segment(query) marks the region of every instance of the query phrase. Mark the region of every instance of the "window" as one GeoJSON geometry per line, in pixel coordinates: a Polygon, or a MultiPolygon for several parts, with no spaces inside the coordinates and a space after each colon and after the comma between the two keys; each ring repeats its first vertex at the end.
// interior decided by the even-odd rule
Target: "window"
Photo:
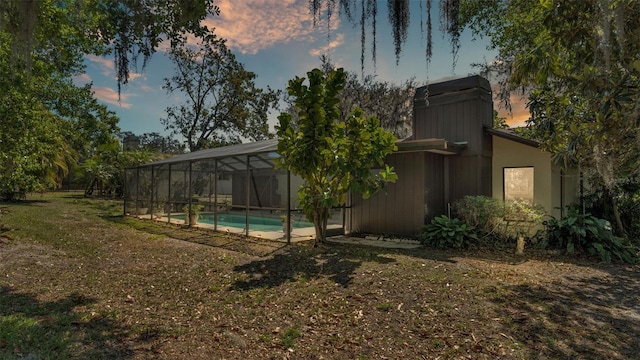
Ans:
{"type": "Polygon", "coordinates": [[[503,168],[504,190],[504,200],[524,200],[533,203],[534,197],[534,167],[517,167],[515,168],[503,168]]]}

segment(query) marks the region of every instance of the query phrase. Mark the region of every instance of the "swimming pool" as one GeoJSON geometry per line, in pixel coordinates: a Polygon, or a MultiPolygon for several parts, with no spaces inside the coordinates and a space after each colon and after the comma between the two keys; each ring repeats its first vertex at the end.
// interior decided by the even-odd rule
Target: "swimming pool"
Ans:
{"type": "MultiPolygon", "coordinates": [[[[283,227],[281,218],[277,218],[254,216],[249,216],[249,224],[250,230],[265,231],[282,231],[283,227]]],[[[222,214],[217,214],[218,222],[218,226],[225,226],[245,229],[246,225],[245,215],[224,213],[222,214]]],[[[204,213],[199,216],[198,223],[214,224],[214,214],[208,213],[204,213]]],[[[314,227],[312,223],[305,221],[296,221],[293,222],[293,228],[299,228],[314,227]]]]}

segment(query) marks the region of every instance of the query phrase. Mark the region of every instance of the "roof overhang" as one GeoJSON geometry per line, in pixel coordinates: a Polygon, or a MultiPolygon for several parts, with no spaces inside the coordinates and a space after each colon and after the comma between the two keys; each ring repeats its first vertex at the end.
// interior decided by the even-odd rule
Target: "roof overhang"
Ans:
{"type": "Polygon", "coordinates": [[[486,132],[494,136],[498,136],[498,137],[516,142],[525,145],[538,148],[540,147],[540,143],[537,141],[525,138],[518,135],[511,129],[505,129],[485,128],[486,132]]]}
{"type": "Polygon", "coordinates": [[[404,140],[396,143],[398,149],[397,153],[416,152],[427,152],[445,155],[457,155],[467,147],[467,142],[457,143],[450,142],[444,139],[430,138],[432,139],[404,140]]]}
{"type": "MultiPolygon", "coordinates": [[[[259,156],[259,160],[265,163],[270,162],[262,157],[265,156],[269,159],[274,158],[277,150],[277,139],[272,139],[264,141],[227,146],[218,148],[208,149],[180,155],[150,163],[136,166],[129,168],[138,168],[151,167],[195,161],[220,159],[224,163],[229,161],[225,159],[233,159],[239,156],[250,156],[254,157],[259,156]]],[[[417,152],[427,152],[445,155],[454,155],[458,154],[467,147],[467,142],[450,142],[444,139],[432,139],[407,140],[409,139],[397,141],[398,153],[417,152]]]]}

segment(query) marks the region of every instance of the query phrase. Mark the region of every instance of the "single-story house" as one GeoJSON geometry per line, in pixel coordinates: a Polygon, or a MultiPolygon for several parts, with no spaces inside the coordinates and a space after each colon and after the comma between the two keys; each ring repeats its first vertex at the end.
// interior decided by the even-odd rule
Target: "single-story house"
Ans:
{"type": "MultiPolygon", "coordinates": [[[[387,162],[394,167],[399,177],[396,183],[387,185],[386,190],[366,200],[352,193],[345,206],[335,210],[329,225],[331,233],[365,233],[415,235],[435,216],[448,213],[450,204],[467,195],[484,195],[502,199],[518,198],[529,199],[542,205],[549,215],[559,216],[561,208],[577,200],[579,179],[576,170],[566,171],[553,164],[550,154],[540,150],[536,142],[520,137],[508,130],[493,129],[493,103],[489,81],[479,76],[472,76],[431,84],[417,89],[414,99],[413,136],[397,142],[398,151],[388,157],[387,162]]],[[[128,169],[125,174],[125,213],[170,222],[185,221],[185,207],[197,202],[204,206],[207,215],[201,226],[214,229],[272,238],[311,237],[314,229],[303,217],[297,205],[297,191],[302,181],[284,170],[274,168],[277,146],[276,139],[262,142],[236,145],[194,152],[128,169]],[[292,224],[291,232],[286,231],[285,223],[292,224]]]]}
{"type": "Polygon", "coordinates": [[[396,233],[414,235],[435,216],[449,213],[449,204],[468,195],[483,195],[501,199],[527,199],[542,205],[549,215],[559,216],[562,208],[578,199],[578,172],[574,170],[564,171],[560,166],[554,165],[550,154],[539,149],[537,142],[518,136],[513,131],[493,129],[493,103],[489,81],[479,76],[472,76],[428,85],[417,89],[414,99],[413,137],[398,142],[399,151],[389,156],[388,161],[395,168],[399,178],[398,182],[389,185],[386,193],[380,193],[369,199],[353,197],[350,230],[355,232],[376,233],[396,233]]]}

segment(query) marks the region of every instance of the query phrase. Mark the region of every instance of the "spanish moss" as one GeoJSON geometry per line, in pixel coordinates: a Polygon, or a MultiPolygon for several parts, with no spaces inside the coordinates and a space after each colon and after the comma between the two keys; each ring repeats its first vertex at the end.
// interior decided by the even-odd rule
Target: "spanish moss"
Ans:
{"type": "Polygon", "coordinates": [[[426,49],[426,56],[427,64],[429,64],[431,60],[433,55],[432,30],[432,19],[431,14],[432,4],[432,0],[426,0],[426,10],[427,14],[426,23],[427,30],[426,49]]]}
{"type": "Polygon", "coordinates": [[[377,0],[368,0],[367,9],[368,16],[371,18],[372,30],[372,59],[374,67],[374,72],[376,69],[376,47],[377,41],[376,37],[377,27],[377,0]]]}
{"type": "Polygon", "coordinates": [[[457,61],[457,57],[460,46],[460,34],[461,30],[459,20],[460,0],[441,0],[440,8],[441,12],[440,18],[441,20],[441,27],[443,32],[449,35],[452,48],[451,52],[453,56],[452,63],[453,67],[455,68],[457,61]]]}
{"type": "Polygon", "coordinates": [[[388,10],[389,20],[392,25],[394,43],[396,60],[396,65],[398,65],[403,45],[406,41],[408,33],[409,21],[409,5],[408,0],[388,0],[388,10]]]}
{"type": "Polygon", "coordinates": [[[363,9],[362,9],[360,22],[361,28],[361,52],[360,56],[361,64],[361,71],[363,78],[364,76],[364,66],[365,58],[366,36],[366,16],[367,12],[365,10],[365,3],[363,0],[362,5],[363,9]]]}
{"type": "MultiPolygon", "coordinates": [[[[372,42],[372,57],[375,68],[377,53],[377,38],[376,40],[378,0],[337,0],[341,11],[346,20],[354,24],[358,21],[361,28],[361,67],[364,68],[367,26],[371,26],[372,42]],[[362,11],[361,15],[355,14],[358,10],[362,11]],[[371,25],[367,22],[371,19],[371,25]],[[362,6],[358,6],[359,2],[362,6]]],[[[388,0],[389,21],[392,26],[396,60],[398,65],[403,46],[407,38],[410,15],[410,0],[388,0]]],[[[453,56],[453,66],[455,69],[460,42],[461,25],[459,21],[460,4],[462,0],[440,0],[440,15],[441,29],[448,35],[453,56]]],[[[426,49],[425,54],[427,66],[433,57],[433,35],[432,16],[433,0],[426,0],[426,49]]],[[[332,13],[336,0],[308,0],[313,19],[314,27],[326,9],[332,13]]],[[[423,12],[422,1],[420,12],[422,17],[423,12]]],[[[421,18],[421,32],[424,30],[421,18]]]]}
{"type": "Polygon", "coordinates": [[[336,0],[327,0],[327,40],[330,40],[331,28],[331,18],[335,10],[336,4],[336,0]]]}
{"type": "Polygon", "coordinates": [[[356,10],[357,5],[356,0],[341,0],[339,2],[341,10],[348,22],[353,23],[354,23],[354,20],[353,11],[356,10]]]}
{"type": "Polygon", "coordinates": [[[315,27],[317,24],[319,18],[320,18],[322,7],[322,0],[309,0],[309,8],[313,18],[313,26],[315,27]]]}

